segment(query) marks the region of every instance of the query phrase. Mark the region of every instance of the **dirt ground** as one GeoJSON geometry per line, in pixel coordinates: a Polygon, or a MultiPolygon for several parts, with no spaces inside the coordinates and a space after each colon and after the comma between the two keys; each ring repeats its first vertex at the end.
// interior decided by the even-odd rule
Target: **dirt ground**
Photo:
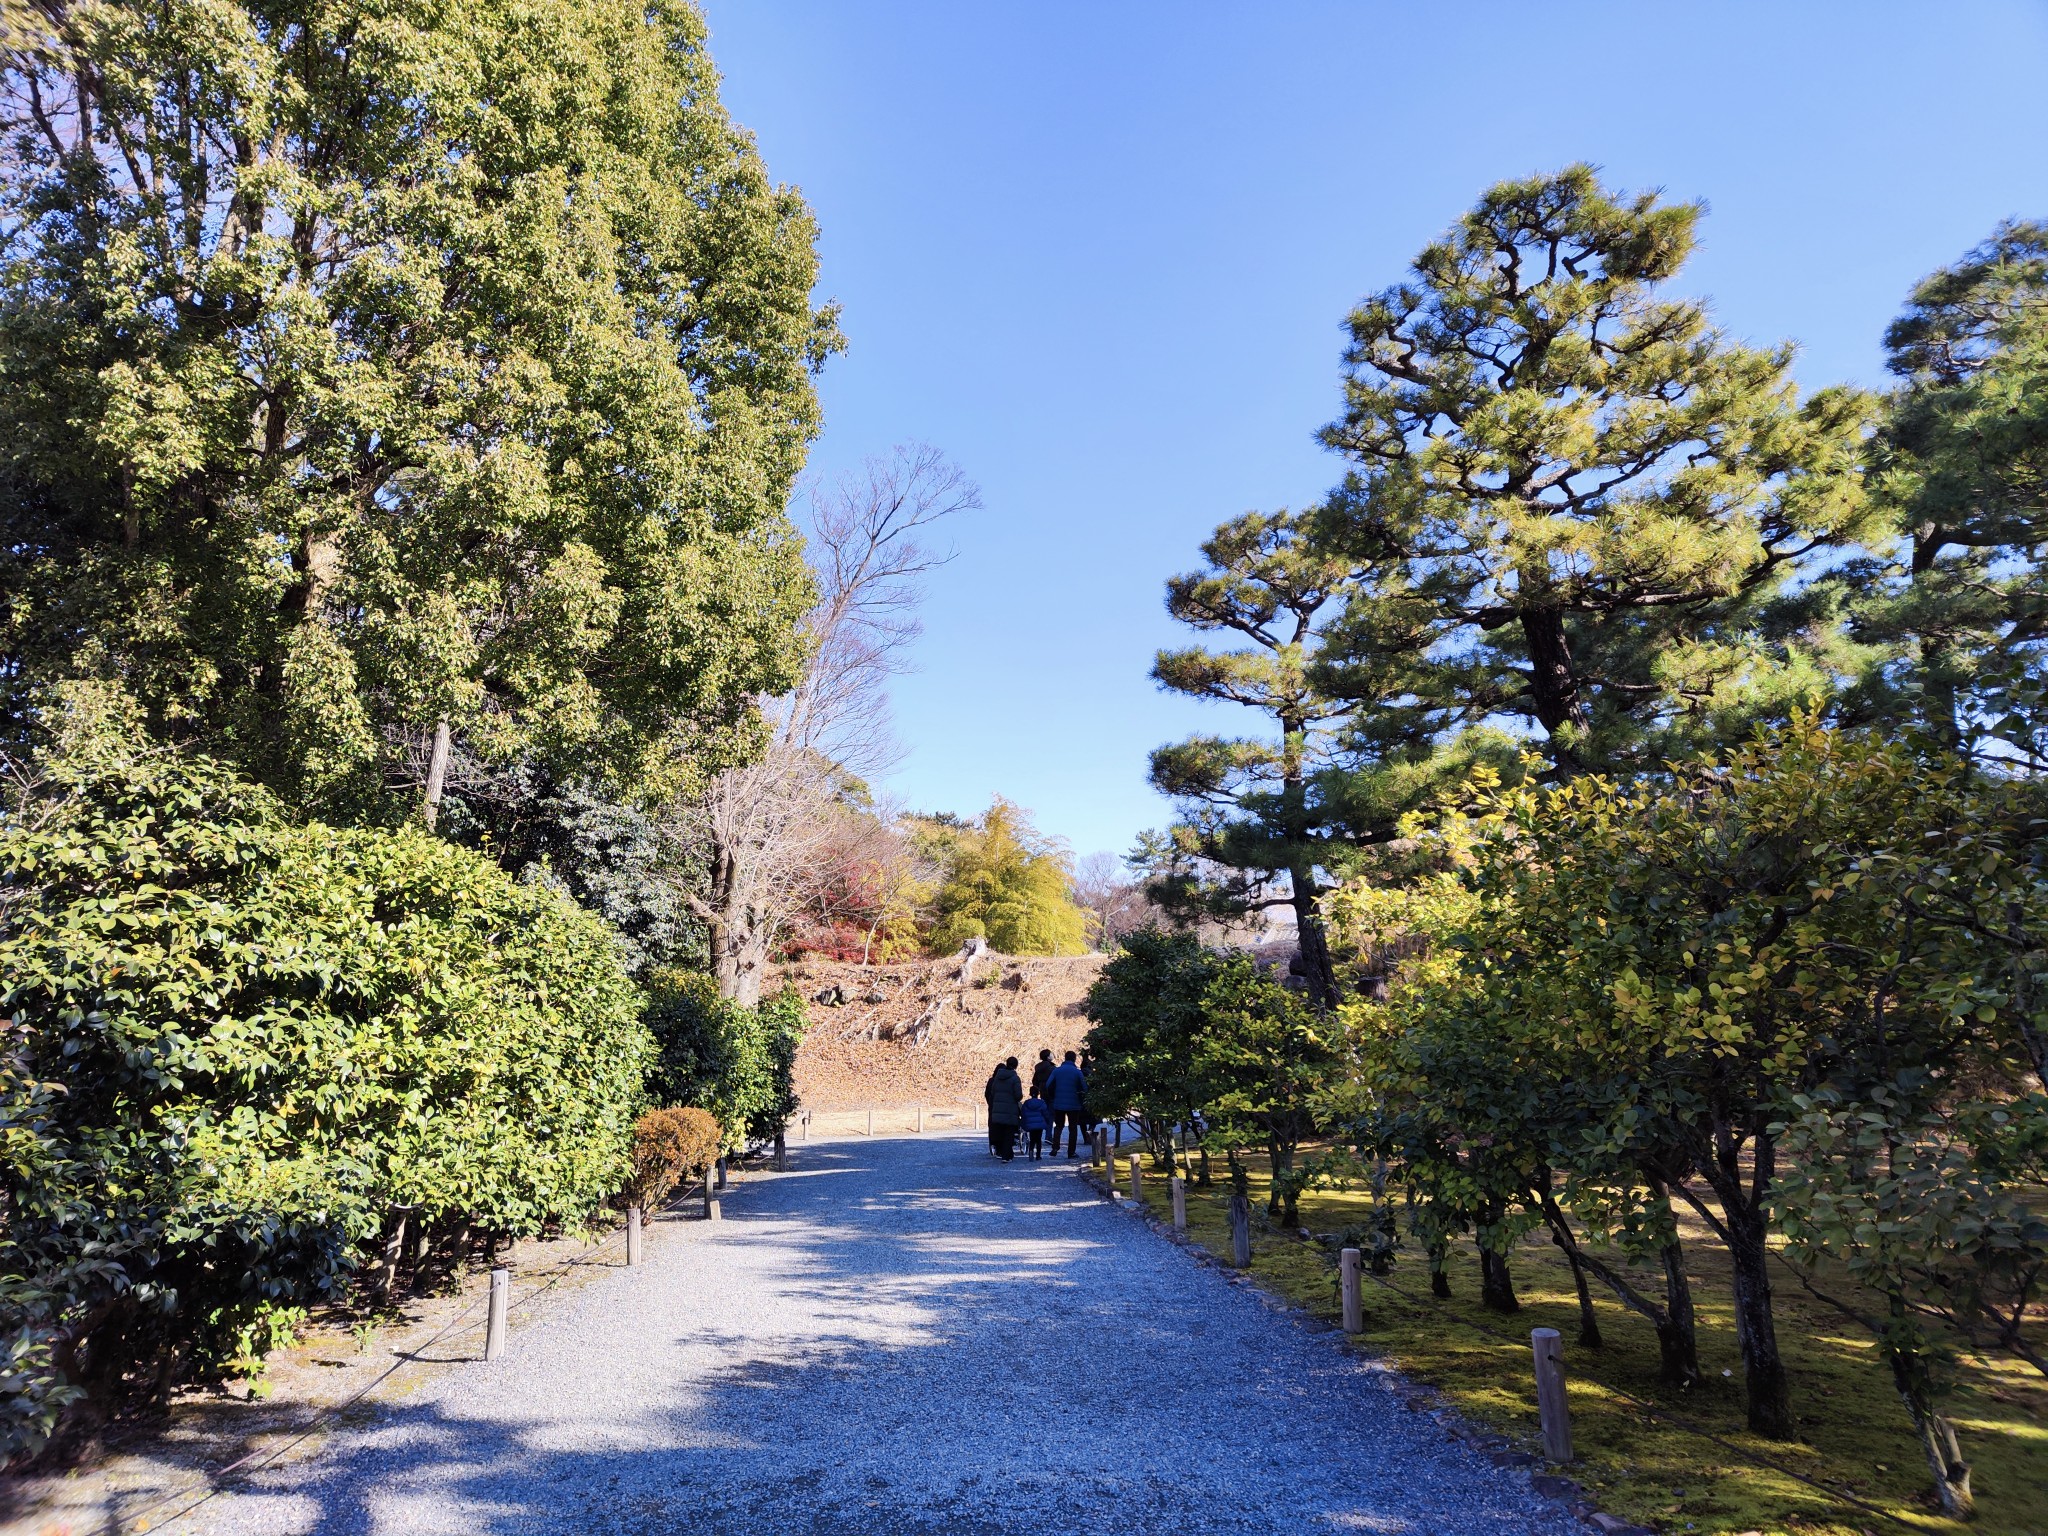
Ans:
{"type": "Polygon", "coordinates": [[[1028,1067],[1040,1048],[1078,1049],[1089,1025],[1080,1005],[1106,957],[1021,958],[990,954],[890,965],[838,964],[813,960],[789,966],[782,975],[807,998],[811,1023],[797,1061],[796,1080],[801,1103],[822,1120],[840,1121],[848,1113],[875,1108],[890,1129],[922,1105],[931,1116],[974,1111],[993,1064],[1012,1054],[1028,1067]]]}

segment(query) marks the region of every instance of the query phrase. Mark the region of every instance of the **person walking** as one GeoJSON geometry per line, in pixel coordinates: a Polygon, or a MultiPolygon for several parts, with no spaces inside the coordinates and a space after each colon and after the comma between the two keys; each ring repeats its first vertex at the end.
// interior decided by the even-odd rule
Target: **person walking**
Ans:
{"type": "Polygon", "coordinates": [[[1053,1071],[1048,1080],[1049,1100],[1054,1116],[1052,1148],[1056,1153],[1061,1126],[1066,1128],[1068,1140],[1066,1157],[1075,1157],[1085,1113],[1086,1078],[1075,1062],[1076,1052],[1069,1050],[1065,1054],[1062,1064],[1053,1071]]]}
{"type": "Polygon", "coordinates": [[[988,1100],[992,1147],[998,1157],[1005,1161],[1013,1160],[1015,1143],[1021,1120],[1021,1107],[1025,1097],[1023,1083],[1016,1070],[1017,1058],[1011,1057],[993,1073],[986,1090],[988,1100]]]}
{"type": "Polygon", "coordinates": [[[1041,1156],[1044,1132],[1052,1127],[1053,1121],[1052,1112],[1043,1099],[1038,1088],[1034,1086],[1021,1108],[1021,1125],[1027,1139],[1029,1160],[1039,1160],[1041,1156]]]}
{"type": "Polygon", "coordinates": [[[1004,1063],[1000,1060],[992,1070],[991,1076],[984,1087],[984,1101],[991,1108],[986,1123],[988,1149],[992,1156],[997,1154],[997,1131],[993,1113],[993,1092],[997,1077],[1004,1069],[1004,1063]]]}
{"type": "Polygon", "coordinates": [[[1055,1068],[1052,1058],[1052,1051],[1048,1048],[1042,1048],[1038,1054],[1038,1060],[1034,1066],[1030,1084],[1030,1090],[1032,1094],[1043,1097],[1050,1077],[1055,1068]]]}

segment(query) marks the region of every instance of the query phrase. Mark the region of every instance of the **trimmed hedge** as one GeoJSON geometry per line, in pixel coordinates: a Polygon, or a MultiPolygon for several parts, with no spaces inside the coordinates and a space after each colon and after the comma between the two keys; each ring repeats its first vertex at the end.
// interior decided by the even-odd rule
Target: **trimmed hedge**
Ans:
{"type": "Polygon", "coordinates": [[[352,1269],[361,1246],[399,1213],[422,1227],[509,1234],[583,1220],[628,1180],[631,1135],[653,1049],[607,927],[557,893],[515,882],[483,858],[419,832],[290,825],[267,795],[203,760],[102,748],[58,766],[0,825],[0,1166],[7,1176],[0,1236],[0,1348],[7,1351],[0,1459],[36,1450],[67,1402],[83,1396],[98,1413],[230,1357],[256,1318],[330,1294],[352,1269]]]}

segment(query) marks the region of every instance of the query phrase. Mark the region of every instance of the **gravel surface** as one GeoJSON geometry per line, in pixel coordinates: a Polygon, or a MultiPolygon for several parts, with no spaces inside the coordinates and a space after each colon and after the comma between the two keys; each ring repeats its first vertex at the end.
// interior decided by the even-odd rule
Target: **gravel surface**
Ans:
{"type": "Polygon", "coordinates": [[[452,1366],[305,1461],[258,1475],[153,1530],[230,1533],[863,1533],[1235,1533],[1327,1531],[1563,1534],[1584,1529],[1530,1490],[1527,1473],[1496,1467],[1405,1407],[1374,1373],[1093,1194],[1065,1162],[995,1164],[975,1136],[816,1143],[792,1150],[792,1171],[732,1190],[723,1223],[660,1223],[650,1232],[645,1263],[593,1284],[514,1330],[505,1359],[452,1366]]]}

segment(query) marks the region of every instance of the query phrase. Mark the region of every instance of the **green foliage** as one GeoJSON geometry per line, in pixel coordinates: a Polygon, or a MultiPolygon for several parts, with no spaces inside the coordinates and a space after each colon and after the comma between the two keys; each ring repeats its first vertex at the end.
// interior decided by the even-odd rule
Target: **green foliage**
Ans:
{"type": "Polygon", "coordinates": [[[659,1103],[708,1110],[721,1128],[723,1150],[741,1150],[749,1138],[773,1137],[797,1107],[794,1086],[794,1061],[808,1018],[801,996],[788,987],[753,1009],[719,995],[714,979],[701,973],[667,970],[649,978],[645,1020],[656,1041],[659,1053],[649,1080],[650,1095],[659,1103]]]}
{"type": "Polygon", "coordinates": [[[1264,975],[1250,959],[1209,951],[1190,935],[1147,929],[1130,936],[1090,990],[1085,1007],[1094,1025],[1086,1039],[1096,1063],[1089,1087],[1096,1107],[1139,1112],[1157,1152],[1171,1159],[1170,1127],[1200,1119],[1210,1124],[1202,1142],[1231,1152],[1252,1144],[1264,1148],[1281,1177],[1274,1190],[1273,1213],[1289,1222],[1303,1183],[1289,1180],[1298,1144],[1315,1127],[1311,1101],[1338,1060],[1326,1023],[1299,995],[1264,975]]]}
{"type": "Polygon", "coordinates": [[[150,11],[115,6],[42,13],[8,36],[10,171],[0,192],[0,496],[8,515],[0,739],[19,749],[53,680],[100,678],[141,700],[154,730],[232,760],[294,805],[352,821],[405,814],[437,719],[451,723],[464,778],[532,759],[641,786],[745,745],[752,698],[792,681],[811,587],[783,506],[819,419],[811,374],[838,342],[832,314],[811,307],[815,229],[799,196],[771,184],[748,136],[725,117],[699,13],[683,0],[360,9],[312,0],[150,11]]]}
{"type": "Polygon", "coordinates": [[[1308,519],[1282,512],[1247,514],[1219,528],[1202,547],[1208,569],[1168,581],[1168,613],[1199,631],[1250,640],[1250,646],[1224,651],[1196,647],[1157,653],[1151,675],[1161,686],[1190,696],[1249,707],[1271,721],[1270,738],[1196,737],[1153,751],[1149,770],[1154,787],[1175,801],[1183,820],[1175,833],[1190,854],[1225,872],[1225,880],[1194,885],[1170,879],[1152,881],[1147,893],[1167,907],[1229,917],[1260,909],[1281,876],[1287,881],[1312,989],[1320,1006],[1335,1003],[1335,982],[1318,910],[1324,886],[1318,872],[1341,846],[1320,781],[1328,769],[1328,725],[1347,708],[1317,693],[1308,676],[1321,640],[1318,615],[1340,607],[1357,581],[1351,562],[1318,547],[1307,535],[1308,519]]]}
{"type": "Polygon", "coordinates": [[[1957,264],[1925,278],[1885,336],[1892,369],[1905,383],[1890,399],[1874,455],[1873,489],[1898,522],[1899,548],[1841,571],[1854,623],[1869,641],[1895,648],[1896,657],[1862,705],[1895,718],[1925,717],[1952,746],[1965,746],[1982,726],[1981,691],[2015,669],[2032,670],[2045,619],[2037,571],[2048,526],[2048,299],[2048,223],[2009,222],[1957,264]]]}
{"type": "MultiPolygon", "coordinates": [[[[285,823],[270,796],[214,764],[96,742],[51,762],[46,782],[16,799],[0,837],[0,973],[7,977],[0,1134],[9,1176],[0,1258],[7,1335],[47,1342],[55,1375],[105,1405],[243,1353],[251,1326],[335,1291],[389,1208],[411,1208],[417,1221],[517,1232],[581,1220],[619,1187],[650,1049],[603,925],[554,893],[516,884],[486,861],[413,830],[390,833],[285,823]]],[[[31,1432],[47,1430],[47,1397],[31,1432]]]]}
{"type": "Polygon", "coordinates": [[[1172,1160],[1171,1126],[1192,1122],[1207,1100],[1206,1086],[1195,1070],[1195,1049],[1205,1027],[1204,995],[1223,967],[1222,958],[1189,934],[1146,928],[1126,936],[1089,990],[1083,1005],[1092,1026],[1085,1040],[1094,1062],[1088,1094],[1098,1114],[1135,1113],[1158,1154],[1172,1160]]]}
{"type": "Polygon", "coordinates": [[[1443,237],[1416,257],[1410,279],[1368,298],[1350,314],[1343,416],[1322,434],[1356,469],[1328,505],[1320,546],[1375,571],[1324,646],[1329,687],[1367,707],[1351,729],[1367,760],[1417,749],[1464,725],[1508,716],[1539,732],[1559,772],[1647,764],[1830,684],[1832,632],[1806,625],[1769,640],[1760,609],[1809,551],[1882,532],[1853,474],[1870,408],[1853,392],[1825,391],[1799,404],[1789,378],[1792,350],[1743,348],[1716,331],[1700,303],[1659,295],[1691,251],[1700,208],[1611,193],[1583,164],[1550,176],[1496,185],[1443,237]]]}
{"type": "Polygon", "coordinates": [[[956,828],[927,823],[922,839],[943,865],[944,873],[933,901],[928,948],[942,954],[981,936],[1000,953],[1016,955],[1078,955],[1086,952],[1086,915],[1073,899],[1068,858],[1062,845],[1038,835],[1022,809],[998,798],[974,826],[956,828]]]}
{"type": "MultiPolygon", "coordinates": [[[[1470,907],[1434,935],[1430,959],[1385,1009],[1352,1011],[1364,1074],[1433,1236],[1483,1222],[1561,1224],[1552,1187],[1593,1234],[1640,1254],[1672,1240],[1667,1193],[1685,1199],[1728,1245],[1753,1429],[1781,1436],[1790,1428],[1789,1392],[1773,1331],[1768,1245],[1774,1220],[1804,1265],[1831,1258],[1893,1306],[1875,1316],[1848,1300],[1842,1310],[1868,1320],[1931,1447],[1946,1434],[1932,1401],[1940,1379],[1915,1316],[1945,1313],[1960,1330],[2038,1359],[2024,1324],[2040,1271],[2042,1173],[2037,1099],[2043,1025],[2033,977],[2048,963],[2048,889],[2034,861],[2038,807],[2031,785],[1974,778],[1960,762],[1829,730],[1801,718],[1717,767],[1674,765],[1670,784],[1620,785],[1592,778],[1503,793],[1473,854],[1470,907]]],[[[1942,1494],[1968,1500],[1966,1476],[1942,1494]]]]}
{"type": "Polygon", "coordinates": [[[1248,957],[1230,956],[1202,995],[1203,1028],[1195,1043],[1191,1068],[1204,1087],[1204,1112],[1217,1123],[1212,1139],[1221,1146],[1259,1145],[1265,1150],[1275,1174],[1269,1211],[1285,1226],[1296,1220],[1296,1202],[1305,1185],[1295,1174],[1295,1155],[1302,1140],[1316,1128],[1312,1101],[1339,1062],[1331,1021],[1315,1011],[1303,997],[1262,973],[1248,957]]]}

